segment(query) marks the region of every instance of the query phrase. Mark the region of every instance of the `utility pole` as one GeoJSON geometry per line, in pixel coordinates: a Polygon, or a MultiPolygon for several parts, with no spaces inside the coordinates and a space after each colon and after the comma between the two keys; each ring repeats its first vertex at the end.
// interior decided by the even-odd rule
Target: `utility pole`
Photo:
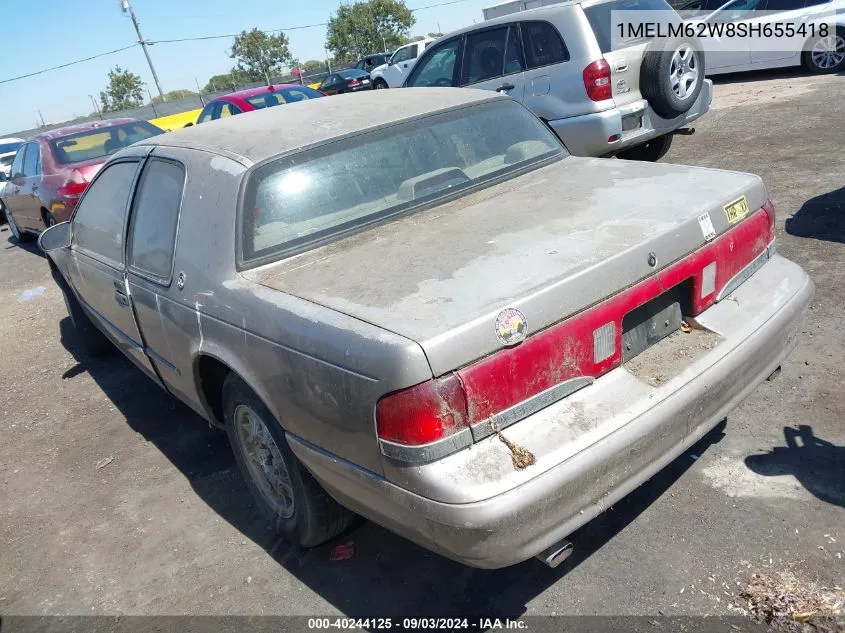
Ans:
{"type": "Polygon", "coordinates": [[[165,97],[162,89],[155,69],[148,50],[148,44],[144,38],[140,30],[139,23],[129,0],[121,0],[122,11],[129,13],[135,28],[139,41],[149,65],[152,75],[162,101],[164,101],[165,97]]]}
{"type": "Polygon", "coordinates": [[[88,94],[89,98],[90,98],[95,110],[101,121],[102,119],[103,121],[103,116],[101,111],[96,101],[93,96],[93,95],[88,94]]]}

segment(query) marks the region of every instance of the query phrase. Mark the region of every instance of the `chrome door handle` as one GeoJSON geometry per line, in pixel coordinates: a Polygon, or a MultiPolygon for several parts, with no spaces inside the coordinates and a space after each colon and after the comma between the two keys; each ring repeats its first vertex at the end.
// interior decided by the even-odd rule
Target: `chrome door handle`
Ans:
{"type": "Polygon", "coordinates": [[[498,89],[497,87],[496,92],[503,93],[509,92],[515,88],[516,87],[512,84],[502,84],[498,89]]]}
{"type": "Polygon", "coordinates": [[[114,298],[117,303],[123,307],[129,307],[129,301],[128,297],[124,294],[119,292],[115,292],[114,298]]]}

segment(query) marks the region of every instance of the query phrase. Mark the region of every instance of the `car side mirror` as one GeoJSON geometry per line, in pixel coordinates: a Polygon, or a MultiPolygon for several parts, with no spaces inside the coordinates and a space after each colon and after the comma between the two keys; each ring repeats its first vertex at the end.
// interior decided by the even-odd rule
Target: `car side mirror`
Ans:
{"type": "Polygon", "coordinates": [[[389,60],[385,63],[389,66],[392,66],[393,65],[393,61],[391,60],[389,60]]]}
{"type": "Polygon", "coordinates": [[[41,233],[38,239],[38,245],[41,250],[46,253],[55,250],[69,247],[71,242],[71,226],[69,222],[63,222],[50,227],[41,233]]]}

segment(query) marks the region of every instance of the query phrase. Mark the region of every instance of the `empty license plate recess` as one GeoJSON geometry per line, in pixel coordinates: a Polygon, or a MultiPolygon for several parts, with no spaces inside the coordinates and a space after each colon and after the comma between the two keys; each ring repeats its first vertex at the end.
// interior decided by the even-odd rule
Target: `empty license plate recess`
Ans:
{"type": "Polygon", "coordinates": [[[623,318],[622,327],[622,342],[623,362],[627,362],[680,328],[682,320],[682,311],[679,293],[680,287],[669,291],[630,312],[623,318]]]}

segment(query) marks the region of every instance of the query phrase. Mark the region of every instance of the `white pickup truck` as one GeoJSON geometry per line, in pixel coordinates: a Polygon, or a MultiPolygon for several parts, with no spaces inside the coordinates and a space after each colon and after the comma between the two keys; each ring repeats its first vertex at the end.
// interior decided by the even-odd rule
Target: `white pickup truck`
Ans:
{"type": "Polygon", "coordinates": [[[386,64],[377,67],[369,73],[375,89],[397,88],[401,87],[410,70],[418,59],[430,44],[434,42],[435,38],[426,37],[421,40],[399,47],[392,55],[386,64]]]}

